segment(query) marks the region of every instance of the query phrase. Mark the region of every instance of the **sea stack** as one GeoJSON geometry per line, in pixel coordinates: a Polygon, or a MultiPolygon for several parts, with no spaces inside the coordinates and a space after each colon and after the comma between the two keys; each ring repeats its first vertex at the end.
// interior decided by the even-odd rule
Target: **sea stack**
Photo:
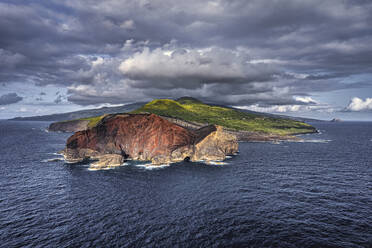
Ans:
{"type": "Polygon", "coordinates": [[[154,114],[115,114],[106,116],[93,128],[77,132],[67,140],[66,148],[62,152],[68,162],[80,162],[86,160],[95,160],[92,166],[101,167],[113,166],[122,164],[126,159],[130,159],[144,161],[151,161],[154,165],[184,161],[199,161],[224,160],[227,155],[232,155],[238,151],[238,145],[237,138],[233,135],[226,132],[219,126],[211,125],[195,130],[191,130],[173,123],[154,114]]]}

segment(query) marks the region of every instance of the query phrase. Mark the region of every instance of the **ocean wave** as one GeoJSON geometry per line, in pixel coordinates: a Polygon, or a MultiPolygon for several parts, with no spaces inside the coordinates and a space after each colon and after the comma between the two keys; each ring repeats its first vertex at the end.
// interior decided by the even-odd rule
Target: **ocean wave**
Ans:
{"type": "Polygon", "coordinates": [[[125,162],[126,163],[124,163],[120,165],[110,166],[101,167],[103,166],[94,166],[93,164],[89,164],[89,168],[88,166],[87,170],[92,171],[107,170],[109,170],[124,166],[129,165],[129,164],[125,162]]]}
{"type": "Polygon", "coordinates": [[[53,153],[49,153],[49,154],[57,156],[59,156],[63,157],[63,154],[59,153],[55,153],[57,152],[53,153]]]}
{"type": "Polygon", "coordinates": [[[109,167],[88,167],[87,170],[90,171],[96,171],[105,170],[109,170],[113,168],[109,167]]]}
{"type": "Polygon", "coordinates": [[[59,157],[55,158],[45,159],[40,162],[46,163],[51,162],[65,161],[64,160],[66,159],[59,157]]]}
{"type": "Polygon", "coordinates": [[[203,163],[210,165],[215,165],[220,166],[229,164],[227,162],[219,161],[206,161],[203,163]]]}
{"type": "Polygon", "coordinates": [[[292,142],[303,143],[328,143],[332,141],[333,140],[321,139],[303,139],[305,140],[294,141],[292,142]]]}
{"type": "Polygon", "coordinates": [[[145,164],[135,164],[136,168],[137,167],[143,168],[147,170],[160,169],[165,168],[170,166],[170,164],[165,164],[155,165],[151,163],[147,163],[145,164]]]}

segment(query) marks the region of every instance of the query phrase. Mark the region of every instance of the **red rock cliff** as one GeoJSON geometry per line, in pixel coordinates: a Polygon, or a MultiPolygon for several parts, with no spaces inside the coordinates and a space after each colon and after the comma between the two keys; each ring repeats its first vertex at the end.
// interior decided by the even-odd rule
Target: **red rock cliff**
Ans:
{"type": "Polygon", "coordinates": [[[191,160],[209,160],[208,150],[212,159],[224,159],[226,155],[237,151],[237,142],[235,137],[223,132],[221,128],[217,128],[214,126],[205,127],[196,131],[192,131],[168,121],[154,114],[118,114],[116,115],[109,115],[102,119],[98,125],[91,129],[77,132],[67,140],[66,148],[63,153],[68,161],[80,161],[87,158],[98,159],[100,165],[114,164],[118,164],[122,163],[124,159],[129,158],[136,160],[149,160],[156,164],[181,161],[187,158],[191,160]]]}

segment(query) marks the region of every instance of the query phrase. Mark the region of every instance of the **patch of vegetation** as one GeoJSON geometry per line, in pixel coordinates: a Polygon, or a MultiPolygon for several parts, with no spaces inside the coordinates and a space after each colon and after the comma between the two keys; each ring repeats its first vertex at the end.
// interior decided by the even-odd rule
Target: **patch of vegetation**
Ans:
{"type": "MultiPolygon", "coordinates": [[[[311,133],[315,131],[315,128],[306,123],[289,119],[281,118],[277,118],[269,116],[249,113],[226,107],[205,104],[195,98],[187,97],[183,97],[177,100],[163,99],[156,99],[144,105],[138,109],[129,113],[153,113],[162,116],[171,117],[193,122],[220,125],[232,130],[258,132],[280,135],[290,135],[302,133],[311,133]]],[[[104,116],[96,116],[94,117],[82,118],[78,120],[89,120],[88,128],[91,128],[97,125],[98,123],[104,116]]]]}
{"type": "Polygon", "coordinates": [[[188,97],[184,97],[177,100],[178,101],[167,99],[159,99],[151,101],[140,108],[130,113],[153,113],[159,115],[177,118],[192,122],[204,123],[220,125],[230,129],[257,132],[269,133],[281,135],[289,135],[293,134],[314,132],[315,128],[308,124],[298,121],[288,119],[271,117],[249,113],[226,107],[209,105],[203,103],[196,99],[188,97]]]}
{"type": "Polygon", "coordinates": [[[89,128],[91,128],[97,125],[100,120],[105,116],[103,114],[102,116],[98,116],[92,117],[82,118],[78,120],[89,120],[88,127],[89,128]]]}

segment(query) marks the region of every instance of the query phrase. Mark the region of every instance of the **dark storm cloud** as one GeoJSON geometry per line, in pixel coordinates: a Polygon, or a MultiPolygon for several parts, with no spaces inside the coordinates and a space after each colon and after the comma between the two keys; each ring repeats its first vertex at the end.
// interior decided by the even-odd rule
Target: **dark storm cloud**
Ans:
{"type": "Polygon", "coordinates": [[[312,92],[326,92],[340,89],[364,87],[370,83],[346,84],[342,80],[362,74],[372,73],[372,3],[368,1],[311,0],[307,1],[288,0],[278,1],[195,1],[148,0],[108,1],[86,0],[56,1],[3,1],[0,6],[0,82],[8,84],[15,82],[29,83],[41,86],[53,84],[68,88],[68,100],[82,105],[98,103],[119,103],[150,99],[154,97],[179,97],[185,95],[193,95],[202,99],[230,104],[258,104],[267,105],[314,104],[296,100],[296,96],[307,96],[312,92]]]}
{"type": "Polygon", "coordinates": [[[19,96],[15,93],[9,93],[7,94],[1,95],[0,98],[0,105],[7,105],[11,104],[16,103],[22,100],[23,98],[19,96]]]}

